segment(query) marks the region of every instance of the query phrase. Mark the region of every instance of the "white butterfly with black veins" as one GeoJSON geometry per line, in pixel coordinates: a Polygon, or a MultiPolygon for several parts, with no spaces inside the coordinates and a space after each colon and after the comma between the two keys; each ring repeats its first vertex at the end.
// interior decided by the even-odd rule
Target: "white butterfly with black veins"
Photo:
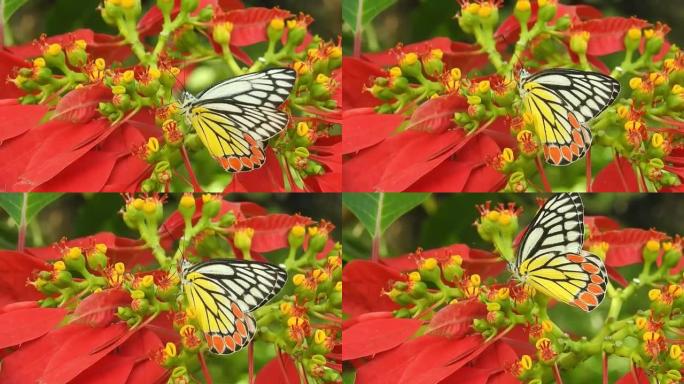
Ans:
{"type": "Polygon", "coordinates": [[[181,108],[188,122],[195,130],[210,153],[227,172],[245,172],[260,168],[266,160],[264,149],[266,141],[283,130],[288,125],[289,117],[286,113],[278,109],[288,98],[296,81],[296,72],[288,68],[276,68],[244,75],[226,80],[202,92],[196,97],[186,92],[182,93],[180,98],[181,108]]]}

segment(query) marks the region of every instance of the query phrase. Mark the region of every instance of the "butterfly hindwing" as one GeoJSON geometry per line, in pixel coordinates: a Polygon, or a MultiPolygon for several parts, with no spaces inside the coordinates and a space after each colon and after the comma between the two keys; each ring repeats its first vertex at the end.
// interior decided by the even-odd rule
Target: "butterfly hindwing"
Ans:
{"type": "Polygon", "coordinates": [[[289,124],[289,116],[284,112],[277,109],[288,98],[296,80],[296,73],[290,68],[275,68],[261,72],[235,77],[213,86],[196,97],[189,96],[183,107],[187,118],[212,156],[229,172],[245,172],[260,168],[265,161],[264,143],[284,129],[289,124]]]}
{"type": "Polygon", "coordinates": [[[182,271],[183,288],[188,304],[196,314],[211,351],[218,354],[229,354],[241,349],[251,341],[256,331],[256,323],[251,313],[274,297],[283,287],[287,279],[287,272],[277,265],[243,260],[214,260],[191,266],[185,265],[182,271]]]}
{"type": "Polygon", "coordinates": [[[528,227],[520,243],[515,263],[512,268],[516,276],[539,291],[562,302],[576,306],[586,311],[590,311],[599,305],[605,294],[608,279],[605,267],[600,258],[582,249],[584,236],[583,209],[581,198],[578,193],[562,193],[552,197],[541,207],[528,227]]]}
{"type": "Polygon", "coordinates": [[[530,75],[522,76],[519,87],[524,107],[532,116],[535,128],[542,141],[545,159],[549,163],[555,165],[568,165],[584,156],[591,146],[592,136],[587,124],[616,100],[620,90],[620,84],[614,78],[598,73],[567,69],[549,69],[530,75]]]}

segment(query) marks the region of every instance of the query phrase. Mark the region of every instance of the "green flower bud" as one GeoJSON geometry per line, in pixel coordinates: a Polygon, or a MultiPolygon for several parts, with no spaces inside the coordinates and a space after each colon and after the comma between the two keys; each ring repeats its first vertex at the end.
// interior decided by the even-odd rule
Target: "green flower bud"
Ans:
{"type": "Polygon", "coordinates": [[[194,11],[198,6],[199,4],[199,0],[181,0],[181,12],[190,13],[194,11]]]}
{"type": "Polygon", "coordinates": [[[209,194],[206,194],[202,196],[203,203],[202,210],[202,216],[206,218],[212,218],[216,216],[219,212],[221,207],[221,203],[220,198],[213,196],[209,194]]]}
{"type": "Polygon", "coordinates": [[[556,2],[543,0],[538,2],[539,3],[538,18],[540,21],[545,23],[551,20],[556,16],[557,7],[556,2]]]}
{"type": "Polygon", "coordinates": [[[95,248],[88,252],[87,256],[87,260],[88,268],[93,271],[100,271],[104,269],[107,265],[108,261],[106,254],[107,248],[105,244],[100,243],[95,245],[95,248]]]}
{"type": "Polygon", "coordinates": [[[294,225],[291,229],[288,234],[288,243],[291,248],[299,248],[303,244],[306,231],[306,229],[303,225],[294,225]]]}

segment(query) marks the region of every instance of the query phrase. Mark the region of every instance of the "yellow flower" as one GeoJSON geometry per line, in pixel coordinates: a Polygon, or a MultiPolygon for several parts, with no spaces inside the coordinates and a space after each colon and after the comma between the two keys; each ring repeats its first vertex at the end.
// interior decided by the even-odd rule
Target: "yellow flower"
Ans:
{"type": "Polygon", "coordinates": [[[634,77],[629,80],[629,84],[630,88],[635,90],[638,88],[640,88],[643,82],[641,78],[639,77],[634,77]]]}
{"type": "Polygon", "coordinates": [[[270,21],[270,27],[276,30],[281,30],[284,28],[285,24],[284,20],[280,18],[275,18],[270,21]]]}
{"type": "MultiPolygon", "coordinates": [[[[503,158],[505,162],[510,163],[514,161],[514,154],[512,149],[507,147],[502,151],[502,158],[503,158]]],[[[493,211],[491,212],[495,212],[497,211],[493,211]]]]}
{"type": "Polygon", "coordinates": [[[627,35],[629,39],[636,40],[640,39],[642,33],[640,28],[633,27],[628,30],[627,35]]]}

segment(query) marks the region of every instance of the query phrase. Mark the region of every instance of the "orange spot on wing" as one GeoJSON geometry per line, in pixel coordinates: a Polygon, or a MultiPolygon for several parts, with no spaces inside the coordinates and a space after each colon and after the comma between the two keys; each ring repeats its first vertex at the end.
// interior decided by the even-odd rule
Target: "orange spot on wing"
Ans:
{"type": "Polygon", "coordinates": [[[230,167],[230,165],[227,158],[223,157],[219,158],[217,158],[217,159],[219,163],[224,169],[224,170],[228,170],[230,167]]]}
{"type": "Polygon", "coordinates": [[[230,168],[235,171],[239,171],[242,167],[242,165],[239,159],[235,157],[229,157],[228,160],[230,168]]]}
{"type": "Polygon", "coordinates": [[[240,335],[246,338],[248,334],[247,330],[243,321],[237,321],[235,325],[237,330],[240,335]]]}
{"type": "Polygon", "coordinates": [[[236,346],[235,342],[231,336],[225,336],[224,339],[225,344],[227,349],[231,351],[231,352],[235,351],[236,346]]]}
{"type": "Polygon", "coordinates": [[[589,312],[589,307],[582,301],[578,299],[576,299],[571,303],[583,310],[587,312],[589,312]]]}
{"type": "Polygon", "coordinates": [[[213,335],[211,336],[212,340],[211,346],[217,353],[222,354],[225,349],[225,345],[224,341],[222,337],[218,335],[213,335]]]}
{"type": "Polygon", "coordinates": [[[257,144],[256,140],[250,135],[248,134],[244,134],[244,138],[248,143],[251,146],[256,146],[257,144]]]}
{"type": "Polygon", "coordinates": [[[572,161],[573,157],[569,146],[563,146],[559,149],[561,149],[562,155],[564,159],[568,161],[572,161]]]}
{"type": "Polygon", "coordinates": [[[575,157],[579,157],[580,155],[580,148],[575,142],[571,143],[569,147],[571,152],[575,157]]]}
{"type": "Polygon", "coordinates": [[[250,169],[250,170],[254,168],[254,164],[250,158],[247,157],[243,157],[240,159],[242,163],[243,169],[250,169]]]}
{"type": "Polygon", "coordinates": [[[582,263],[581,266],[583,270],[590,273],[595,274],[599,273],[600,269],[595,265],[590,263],[582,263]]]}
{"type": "Polygon", "coordinates": [[[580,128],[580,124],[576,117],[575,117],[574,113],[570,112],[568,114],[568,121],[571,125],[573,128],[578,129],[580,128]]]}
{"type": "Polygon", "coordinates": [[[240,309],[235,303],[231,303],[231,309],[233,313],[237,318],[241,320],[244,318],[244,314],[243,313],[240,309]]]}
{"type": "Polygon", "coordinates": [[[591,306],[596,306],[598,305],[598,301],[595,295],[589,292],[582,292],[579,297],[580,300],[587,304],[591,306]]]}
{"type": "Polygon", "coordinates": [[[580,131],[576,130],[575,129],[572,133],[573,140],[578,146],[583,147],[584,145],[584,139],[583,139],[581,134],[580,131]]]}
{"type": "Polygon", "coordinates": [[[551,161],[554,164],[560,164],[561,160],[561,154],[560,149],[556,146],[545,146],[544,150],[546,159],[551,161]]]}
{"type": "Polygon", "coordinates": [[[591,280],[593,283],[600,284],[604,282],[604,278],[599,275],[591,275],[591,280]]]}
{"type": "Polygon", "coordinates": [[[587,290],[592,293],[596,295],[600,295],[604,293],[604,291],[602,287],[596,284],[592,283],[591,283],[587,286],[587,290]]]}
{"type": "Polygon", "coordinates": [[[236,345],[241,346],[243,341],[243,339],[241,335],[237,332],[234,332],[233,335],[233,340],[234,340],[236,345]]]}
{"type": "Polygon", "coordinates": [[[256,146],[252,148],[252,150],[254,154],[257,158],[257,162],[263,162],[264,158],[265,160],[265,155],[262,149],[256,146]]]}
{"type": "Polygon", "coordinates": [[[586,259],[583,256],[574,254],[570,254],[566,256],[569,261],[576,263],[580,263],[585,262],[586,259]]]}

